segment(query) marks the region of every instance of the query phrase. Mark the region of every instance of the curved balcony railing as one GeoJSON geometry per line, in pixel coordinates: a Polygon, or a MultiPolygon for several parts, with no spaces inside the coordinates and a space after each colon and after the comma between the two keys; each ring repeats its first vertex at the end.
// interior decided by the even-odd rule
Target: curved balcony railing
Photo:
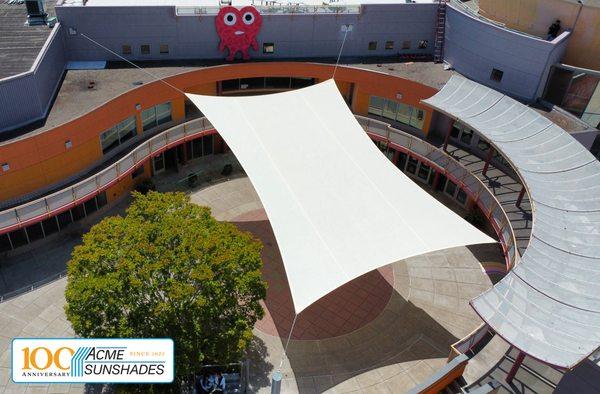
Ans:
{"type": "Polygon", "coordinates": [[[215,131],[211,124],[204,118],[199,118],[171,128],[145,141],[119,160],[95,175],[64,189],[22,205],[0,212],[0,235],[30,225],[67,210],[93,197],[111,186],[143,164],[149,158],[173,146],[189,140],[215,131]]]}
{"type": "Polygon", "coordinates": [[[390,124],[380,121],[360,116],[356,116],[363,129],[376,138],[385,141],[395,149],[417,156],[426,163],[461,187],[470,198],[476,203],[496,232],[505,255],[507,272],[518,261],[519,255],[516,239],[512,225],[501,205],[494,195],[479,178],[472,174],[447,153],[416,137],[393,128],[390,124]]]}

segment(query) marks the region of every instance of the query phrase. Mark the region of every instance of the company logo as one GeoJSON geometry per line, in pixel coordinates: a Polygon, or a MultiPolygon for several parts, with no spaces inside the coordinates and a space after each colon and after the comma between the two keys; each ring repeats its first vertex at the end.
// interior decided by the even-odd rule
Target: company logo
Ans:
{"type": "Polygon", "coordinates": [[[230,6],[221,8],[215,19],[216,30],[220,38],[219,51],[223,52],[227,48],[229,52],[227,59],[229,61],[233,60],[237,52],[241,52],[244,60],[250,59],[248,51],[251,46],[255,51],[258,50],[258,44],[256,38],[262,24],[262,17],[256,8],[252,6],[246,6],[240,9],[230,6]]]}
{"type": "Polygon", "coordinates": [[[17,338],[12,341],[12,380],[17,383],[169,383],[174,379],[174,347],[172,339],[35,339],[17,338]]]}

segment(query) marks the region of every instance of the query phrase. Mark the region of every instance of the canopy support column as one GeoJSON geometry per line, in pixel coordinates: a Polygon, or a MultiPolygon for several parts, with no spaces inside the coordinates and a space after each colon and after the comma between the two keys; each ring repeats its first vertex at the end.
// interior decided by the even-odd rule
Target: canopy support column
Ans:
{"type": "Polygon", "coordinates": [[[519,354],[516,359],[513,365],[506,378],[506,382],[510,384],[514,378],[522,363],[525,357],[525,353],[521,352],[519,352],[519,354]]]}
{"type": "Polygon", "coordinates": [[[523,198],[526,190],[524,186],[522,186],[522,188],[519,194],[515,205],[517,206],[515,207],[520,207],[523,198]]]}
{"type": "Polygon", "coordinates": [[[453,118],[451,121],[446,135],[445,138],[443,146],[443,151],[447,151],[447,147],[449,143],[449,141],[453,127],[454,127],[455,121],[453,118]]]}
{"type": "Polygon", "coordinates": [[[482,174],[484,176],[486,176],[487,172],[488,171],[490,162],[493,156],[495,151],[493,147],[490,146],[483,169],[482,174]]]}

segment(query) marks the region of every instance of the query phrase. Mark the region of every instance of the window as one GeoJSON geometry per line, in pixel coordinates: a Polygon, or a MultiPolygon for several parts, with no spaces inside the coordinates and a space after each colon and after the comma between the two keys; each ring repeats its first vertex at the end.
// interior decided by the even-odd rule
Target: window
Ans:
{"type": "Polygon", "coordinates": [[[149,55],[150,53],[150,45],[146,44],[142,44],[144,45],[141,45],[141,54],[144,55],[149,55]]]}
{"type": "Polygon", "coordinates": [[[456,140],[457,139],[458,139],[460,132],[460,125],[456,124],[455,123],[452,127],[451,134],[451,138],[456,140]]]}
{"type": "Polygon", "coordinates": [[[398,163],[396,164],[398,168],[402,171],[404,171],[408,155],[406,153],[400,152],[399,155],[398,163]]]}
{"type": "Polygon", "coordinates": [[[164,154],[165,153],[161,153],[153,158],[153,163],[154,173],[158,173],[164,170],[165,169],[164,154]]]}
{"type": "Polygon", "coordinates": [[[140,167],[135,169],[131,174],[132,179],[134,179],[143,174],[144,174],[144,166],[140,166],[140,167]]]}
{"type": "Polygon", "coordinates": [[[388,50],[393,50],[394,48],[394,41],[386,41],[385,45],[385,49],[388,50]]]}
{"type": "Polygon", "coordinates": [[[426,165],[423,163],[421,163],[417,176],[421,179],[425,181],[428,181],[431,169],[430,166],[426,165]]]}
{"type": "Polygon", "coordinates": [[[202,147],[203,145],[202,152],[203,156],[209,155],[213,153],[213,135],[208,135],[203,137],[202,138],[202,147]]]}
{"type": "Polygon", "coordinates": [[[291,88],[293,89],[307,87],[313,85],[315,82],[313,78],[291,78],[291,88]]]}
{"type": "Polygon", "coordinates": [[[454,197],[455,191],[456,193],[457,186],[455,183],[450,180],[448,180],[445,189],[445,193],[452,197],[454,197]]]}
{"type": "Polygon", "coordinates": [[[412,174],[415,174],[417,169],[418,163],[419,163],[418,160],[410,156],[408,158],[408,162],[407,166],[406,171],[412,174]]]}
{"type": "Polygon", "coordinates": [[[405,41],[403,41],[402,48],[402,49],[406,50],[411,49],[411,41],[407,40],[405,41]]]}
{"type": "Polygon", "coordinates": [[[466,203],[467,199],[467,194],[461,189],[459,189],[457,195],[456,194],[456,199],[459,203],[463,205],[466,203]]]}
{"type": "Polygon", "coordinates": [[[400,102],[396,118],[396,120],[401,123],[406,124],[408,125],[410,122],[411,112],[411,107],[405,104],[401,103],[400,102]]]}
{"type": "Polygon", "coordinates": [[[142,126],[143,132],[153,128],[157,126],[168,122],[172,120],[171,111],[172,113],[171,101],[166,103],[160,104],[142,111],[141,115],[142,121],[142,126]]]}
{"type": "Polygon", "coordinates": [[[259,77],[255,78],[244,78],[240,79],[240,89],[244,90],[245,89],[263,89],[265,86],[265,78],[263,77],[259,77]]]}
{"type": "Polygon", "coordinates": [[[287,77],[266,77],[265,80],[265,88],[270,89],[288,89],[290,88],[291,78],[287,77]]]}
{"type": "Polygon", "coordinates": [[[423,127],[424,121],[424,111],[420,109],[412,108],[412,111],[410,121],[410,126],[420,129],[424,128],[423,127]]]}
{"type": "Polygon", "coordinates": [[[136,136],[137,134],[136,116],[131,116],[108,130],[100,134],[100,141],[103,154],[105,154],[122,143],[136,136]]]}
{"type": "Polygon", "coordinates": [[[370,99],[368,112],[371,114],[377,115],[381,116],[385,103],[386,100],[380,97],[376,96],[371,96],[370,99]]]}
{"type": "Polygon", "coordinates": [[[501,82],[503,75],[503,71],[499,70],[494,68],[491,73],[490,79],[493,81],[497,82],[501,82]]]}
{"type": "Polygon", "coordinates": [[[479,140],[477,145],[479,150],[483,152],[487,152],[490,148],[490,144],[484,140],[480,139],[479,140]]]}
{"type": "Polygon", "coordinates": [[[161,54],[168,54],[169,52],[169,48],[168,44],[161,44],[159,48],[160,55],[161,54]]]}
{"type": "Polygon", "coordinates": [[[428,40],[421,40],[419,43],[418,48],[421,49],[426,49],[428,46],[428,40]]]}
{"type": "Polygon", "coordinates": [[[465,128],[464,128],[461,135],[460,140],[463,144],[468,145],[470,145],[472,140],[473,132],[472,130],[465,128]]]}
{"type": "Polygon", "coordinates": [[[273,54],[274,52],[274,43],[263,43],[263,54],[273,54]]]}
{"type": "Polygon", "coordinates": [[[131,45],[122,45],[122,54],[125,55],[131,55],[132,53],[132,49],[131,45]]]}
{"type": "Polygon", "coordinates": [[[172,120],[171,111],[171,102],[167,102],[167,103],[160,104],[156,106],[155,105],[156,111],[156,119],[157,125],[160,125],[171,121],[172,120]]]}
{"type": "Polygon", "coordinates": [[[420,129],[422,129],[424,125],[425,115],[425,111],[406,104],[375,96],[371,96],[369,104],[369,114],[377,115],[420,129]]]}
{"type": "Polygon", "coordinates": [[[221,88],[223,92],[228,91],[232,91],[239,90],[240,88],[240,80],[238,79],[232,79],[230,80],[223,80],[221,83],[221,88]]]}
{"type": "Polygon", "coordinates": [[[376,50],[377,48],[377,42],[375,41],[370,41],[368,45],[368,50],[376,50]]]}
{"type": "Polygon", "coordinates": [[[390,100],[385,100],[385,107],[384,107],[382,116],[389,119],[393,120],[396,118],[396,114],[398,110],[398,106],[399,104],[394,101],[390,100]]]}

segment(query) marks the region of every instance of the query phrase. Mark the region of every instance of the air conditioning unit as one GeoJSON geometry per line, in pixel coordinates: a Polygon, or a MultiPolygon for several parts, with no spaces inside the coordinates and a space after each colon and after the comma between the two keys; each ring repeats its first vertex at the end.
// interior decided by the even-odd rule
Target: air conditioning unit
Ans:
{"type": "Polygon", "coordinates": [[[25,2],[27,13],[27,23],[30,25],[41,25],[46,23],[46,19],[47,15],[44,8],[44,0],[26,0],[25,2]]]}

